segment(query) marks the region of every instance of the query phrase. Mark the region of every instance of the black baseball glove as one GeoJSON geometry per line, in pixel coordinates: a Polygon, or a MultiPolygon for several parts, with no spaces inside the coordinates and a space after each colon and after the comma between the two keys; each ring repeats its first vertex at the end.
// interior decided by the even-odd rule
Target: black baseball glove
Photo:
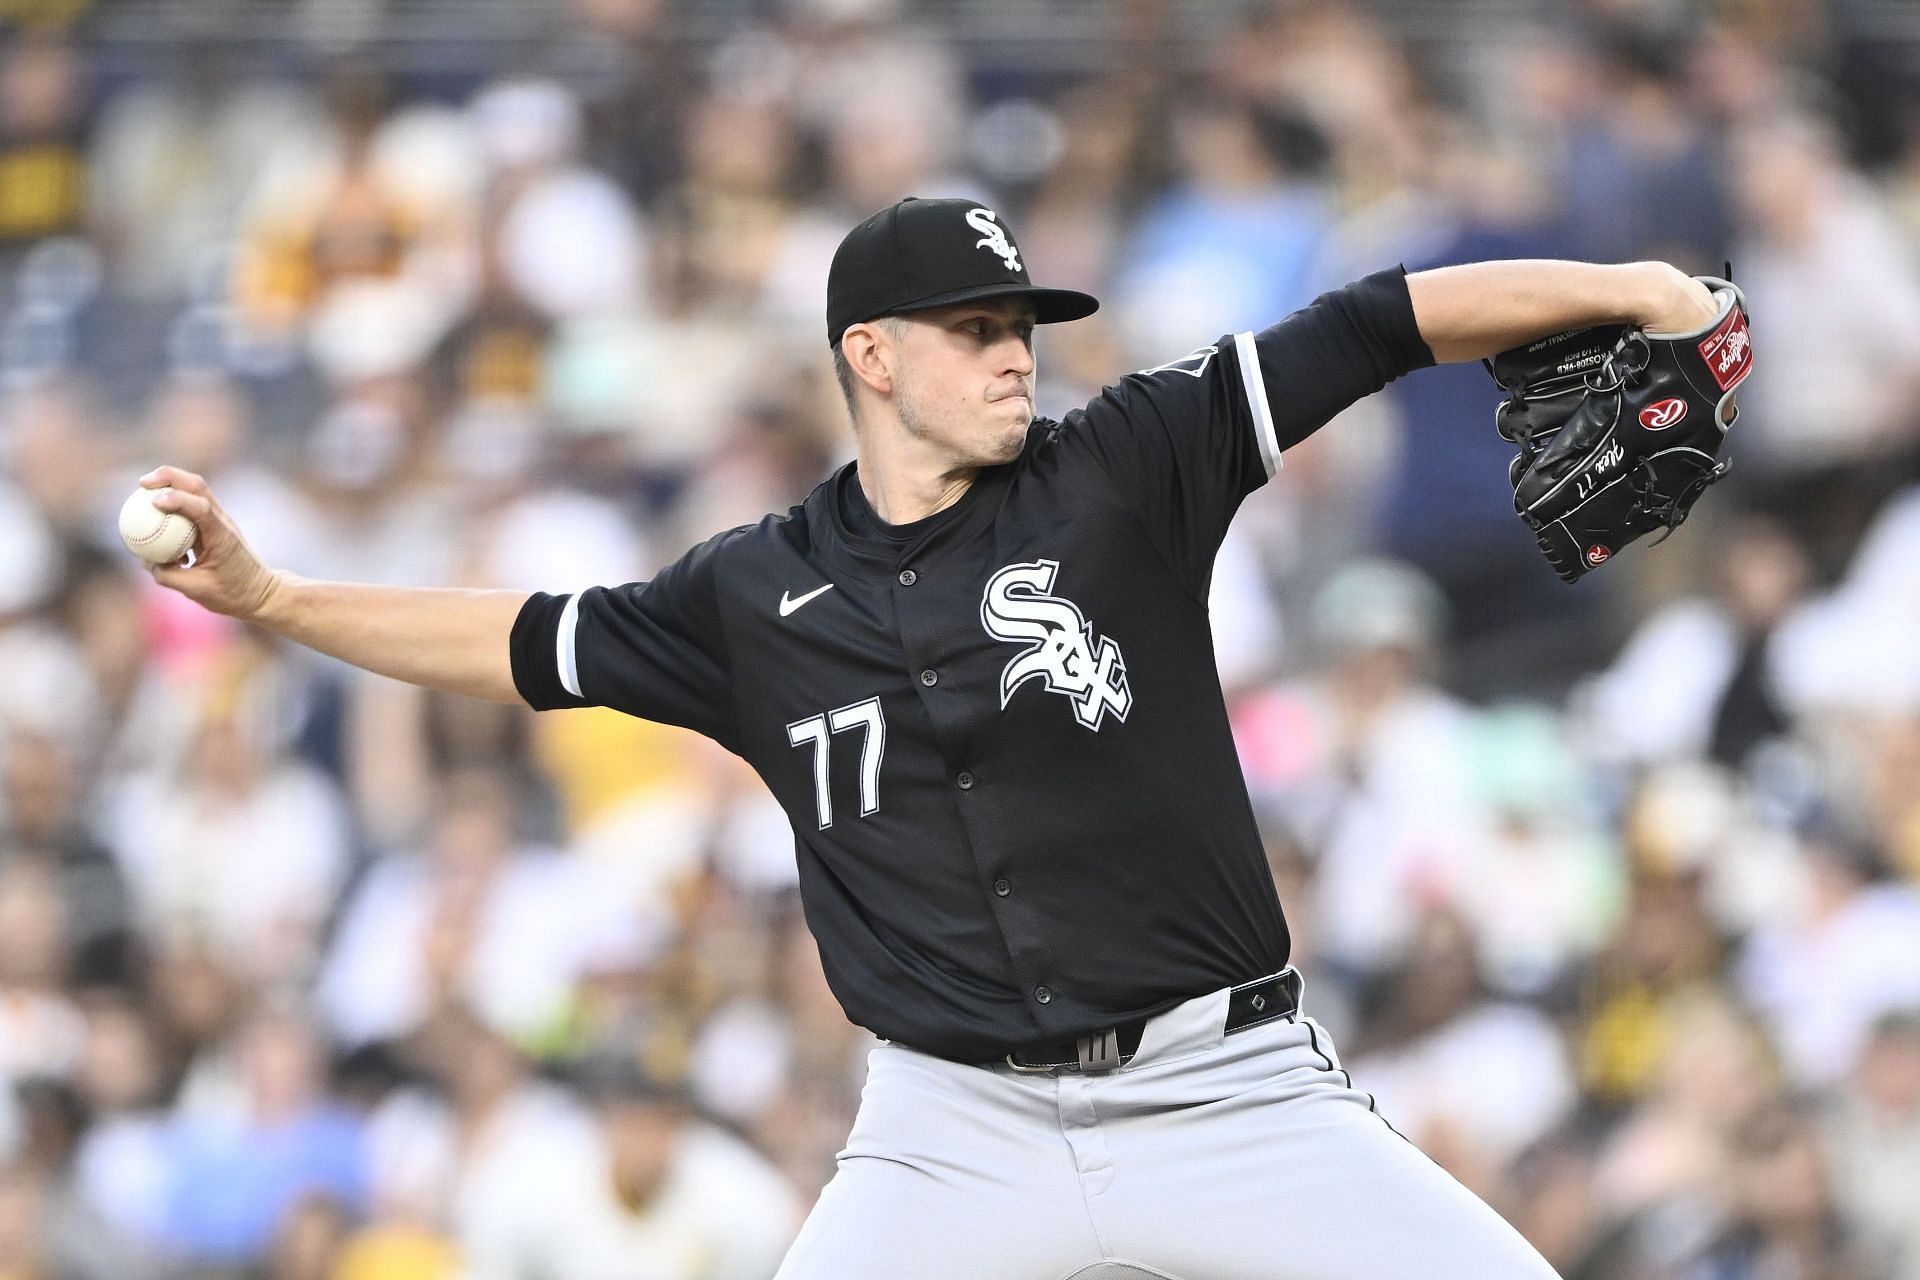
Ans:
{"type": "Polygon", "coordinates": [[[1495,413],[1498,432],[1521,448],[1508,469],[1517,513],[1533,531],[1547,560],[1565,581],[1573,582],[1649,531],[1678,527],[1705,488],[1725,474],[1730,464],[1721,455],[1727,429],[1735,419],[1734,391],[1753,369],[1745,296],[1726,280],[1700,276],[1718,304],[1714,319],[1695,333],[1652,333],[1632,326],[1601,326],[1560,334],[1501,353],[1486,363],[1497,384],[1509,394],[1495,413]]]}

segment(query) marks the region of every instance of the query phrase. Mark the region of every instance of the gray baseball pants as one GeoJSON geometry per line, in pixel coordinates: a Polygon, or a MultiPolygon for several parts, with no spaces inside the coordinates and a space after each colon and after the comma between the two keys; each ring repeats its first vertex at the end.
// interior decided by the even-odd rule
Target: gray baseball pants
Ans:
{"type": "Polygon", "coordinates": [[[955,1063],[887,1043],[875,1048],[856,1121],[838,1166],[782,1266],[776,1280],[1497,1280],[1556,1280],[1550,1265],[1501,1217],[1390,1128],[1340,1068],[1329,1035],[1304,1015],[1224,1035],[1225,990],[1187,1002],[1151,1020],[1129,1065],[1109,1073],[1027,1073],[955,1063]]]}

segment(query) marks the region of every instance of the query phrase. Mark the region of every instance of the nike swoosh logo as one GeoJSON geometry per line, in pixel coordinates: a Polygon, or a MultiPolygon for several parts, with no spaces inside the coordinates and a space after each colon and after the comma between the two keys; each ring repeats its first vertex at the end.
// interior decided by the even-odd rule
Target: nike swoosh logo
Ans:
{"type": "Polygon", "coordinates": [[[787,617],[817,597],[832,589],[835,584],[830,583],[791,600],[784,590],[779,607],[780,616],[787,617]]]}

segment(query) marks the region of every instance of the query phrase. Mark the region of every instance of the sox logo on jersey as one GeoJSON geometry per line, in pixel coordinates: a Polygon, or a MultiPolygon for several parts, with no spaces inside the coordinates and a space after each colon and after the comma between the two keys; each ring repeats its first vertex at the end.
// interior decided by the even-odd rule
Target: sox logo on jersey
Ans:
{"type": "Polygon", "coordinates": [[[1059,568],[1057,561],[1043,559],[1009,565],[996,572],[987,583],[981,606],[981,621],[987,633],[998,640],[1026,644],[1026,648],[1007,663],[1001,681],[1003,711],[1020,685],[1038,677],[1046,690],[1068,697],[1078,723],[1097,733],[1108,710],[1123,723],[1133,702],[1123,656],[1111,638],[1095,636],[1087,619],[1072,601],[1050,593],[1059,568]]]}

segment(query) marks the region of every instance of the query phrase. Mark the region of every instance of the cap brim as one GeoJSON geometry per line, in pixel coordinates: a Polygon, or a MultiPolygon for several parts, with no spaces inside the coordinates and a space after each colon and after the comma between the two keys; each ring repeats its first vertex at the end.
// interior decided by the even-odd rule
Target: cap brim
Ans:
{"type": "Polygon", "coordinates": [[[1095,313],[1101,304],[1093,296],[1078,291],[1052,288],[1010,282],[966,288],[926,298],[893,309],[887,314],[902,314],[984,300],[1009,297],[1022,297],[1034,303],[1036,322],[1045,324],[1067,322],[1082,319],[1095,313]]]}

